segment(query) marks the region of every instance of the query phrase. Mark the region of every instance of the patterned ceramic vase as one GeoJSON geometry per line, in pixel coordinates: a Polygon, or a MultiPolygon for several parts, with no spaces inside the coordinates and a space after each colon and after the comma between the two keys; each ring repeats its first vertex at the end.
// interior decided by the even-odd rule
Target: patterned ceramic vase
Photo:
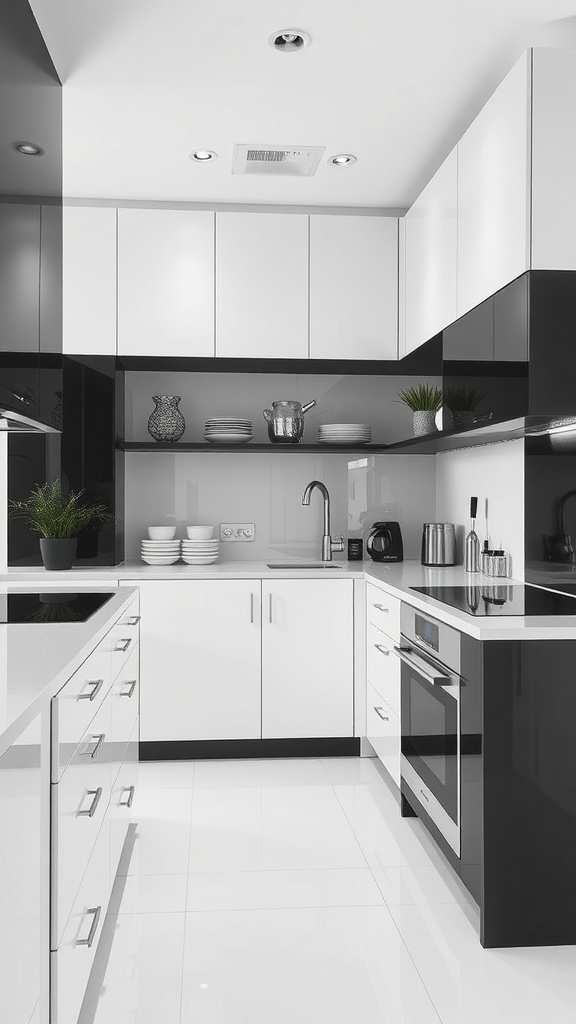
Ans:
{"type": "Polygon", "coordinates": [[[156,407],[150,416],[148,422],[148,430],[151,436],[158,442],[177,442],[183,435],[185,428],[185,419],[178,406],[182,396],[153,396],[156,407]]]}

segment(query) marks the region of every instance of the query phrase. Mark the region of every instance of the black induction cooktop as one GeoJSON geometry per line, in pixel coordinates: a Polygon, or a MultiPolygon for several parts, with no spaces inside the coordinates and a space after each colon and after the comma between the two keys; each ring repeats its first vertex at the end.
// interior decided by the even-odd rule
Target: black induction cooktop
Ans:
{"type": "Polygon", "coordinates": [[[557,593],[553,591],[529,585],[500,583],[486,583],[478,581],[465,586],[416,586],[409,589],[475,616],[576,616],[576,585],[562,585],[563,593],[557,593]],[[571,592],[575,596],[568,596],[571,592]]]}
{"type": "Polygon", "coordinates": [[[47,592],[45,593],[14,593],[0,596],[0,623],[13,623],[38,624],[85,622],[100,608],[113,597],[115,593],[99,592],[47,592]]]}

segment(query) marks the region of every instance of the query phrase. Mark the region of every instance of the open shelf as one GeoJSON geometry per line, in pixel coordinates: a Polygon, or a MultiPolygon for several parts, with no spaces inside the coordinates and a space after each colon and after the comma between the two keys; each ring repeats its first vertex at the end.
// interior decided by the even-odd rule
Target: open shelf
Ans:
{"type": "Polygon", "coordinates": [[[167,452],[176,453],[180,452],[201,453],[269,453],[344,454],[354,455],[358,453],[375,454],[380,454],[388,451],[388,446],[375,444],[363,445],[290,444],[254,443],[250,442],[243,444],[227,444],[179,442],[146,442],[118,441],[116,448],[126,452],[167,452]]]}

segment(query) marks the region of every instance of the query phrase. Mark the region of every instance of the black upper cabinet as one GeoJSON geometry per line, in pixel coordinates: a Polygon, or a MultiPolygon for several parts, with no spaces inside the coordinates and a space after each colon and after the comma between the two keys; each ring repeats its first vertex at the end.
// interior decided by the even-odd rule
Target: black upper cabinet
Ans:
{"type": "Polygon", "coordinates": [[[0,408],[58,429],[59,406],[61,387],[62,312],[62,94],[61,85],[27,0],[1,0],[0,10],[0,408]],[[20,143],[37,145],[41,151],[40,155],[24,155],[15,148],[20,143]]]}

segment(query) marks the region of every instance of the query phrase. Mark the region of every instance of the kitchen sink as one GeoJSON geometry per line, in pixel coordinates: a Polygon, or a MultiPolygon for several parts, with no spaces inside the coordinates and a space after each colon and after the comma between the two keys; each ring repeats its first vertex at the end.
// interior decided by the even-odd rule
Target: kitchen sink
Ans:
{"type": "Polygon", "coordinates": [[[275,563],[267,563],[267,568],[278,570],[282,570],[317,569],[331,569],[342,570],[344,566],[337,564],[318,562],[307,562],[303,563],[291,562],[279,562],[275,563]]]}

